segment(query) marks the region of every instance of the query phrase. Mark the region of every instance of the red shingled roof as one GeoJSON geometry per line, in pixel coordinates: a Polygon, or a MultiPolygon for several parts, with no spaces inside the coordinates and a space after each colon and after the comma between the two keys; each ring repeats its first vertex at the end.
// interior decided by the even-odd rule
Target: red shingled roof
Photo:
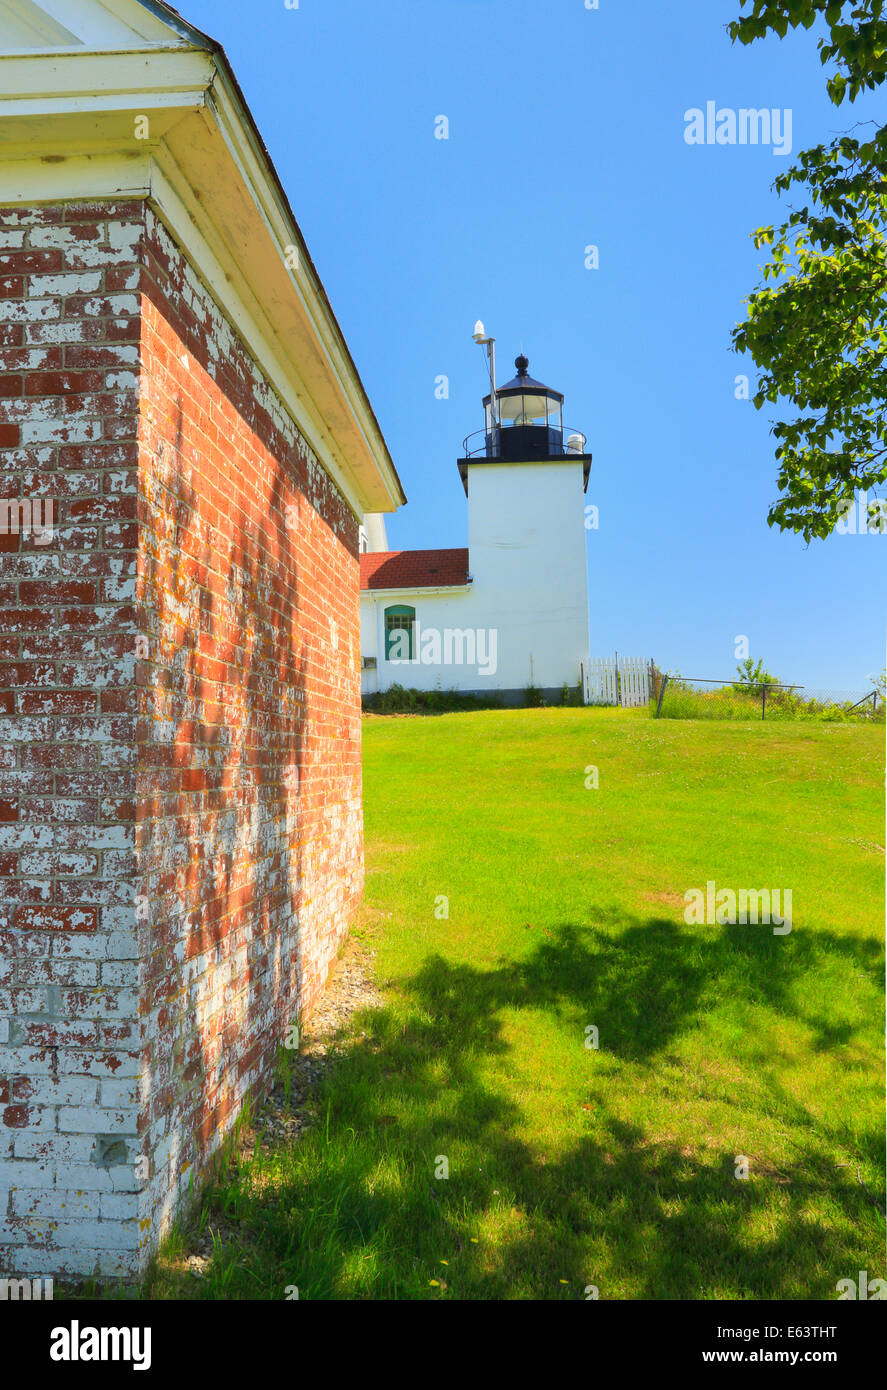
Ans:
{"type": "Polygon", "coordinates": [[[360,557],[362,590],[459,586],[468,583],[468,548],[456,549],[363,553],[360,557]]]}

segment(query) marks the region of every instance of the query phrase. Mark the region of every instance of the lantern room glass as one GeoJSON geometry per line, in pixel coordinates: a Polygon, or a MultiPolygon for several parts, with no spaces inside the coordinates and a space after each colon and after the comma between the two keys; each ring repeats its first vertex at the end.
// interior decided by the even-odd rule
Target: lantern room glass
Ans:
{"type": "Polygon", "coordinates": [[[500,419],[503,427],[518,425],[546,425],[548,400],[544,395],[528,393],[500,397],[499,402],[500,419]]]}
{"type": "MultiPolygon", "coordinates": [[[[518,426],[541,426],[562,431],[562,405],[557,399],[538,393],[517,394],[498,397],[500,421],[503,428],[518,426]]],[[[486,427],[488,431],[491,427],[491,416],[489,403],[486,407],[486,427]]]]}
{"type": "Polygon", "coordinates": [[[530,377],[528,360],[522,353],[515,361],[518,376],[497,390],[494,402],[488,397],[484,399],[486,452],[489,457],[516,457],[519,452],[526,451],[529,456],[555,456],[561,452],[563,445],[562,395],[530,377]]]}

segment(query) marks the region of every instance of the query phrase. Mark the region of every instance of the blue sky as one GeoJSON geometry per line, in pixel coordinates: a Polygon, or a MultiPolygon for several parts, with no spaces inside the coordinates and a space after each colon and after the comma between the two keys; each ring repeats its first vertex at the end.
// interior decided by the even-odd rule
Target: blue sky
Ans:
{"type": "Polygon", "coordinates": [[[732,675],[737,635],[782,679],[820,689],[863,690],[884,664],[886,535],[845,535],[810,544],[765,524],[777,474],[769,411],[735,399],[735,376],[755,369],[730,352],[730,333],[760,272],[749,232],[781,215],[771,182],[791,161],[765,145],[689,146],[683,113],[713,99],[719,107],[791,109],[794,153],[883,110],[883,93],[840,111],[828,102],[813,31],[734,48],[724,32],[739,0],[600,0],[597,11],[576,0],[304,0],[293,10],[282,0],[179,0],[184,15],[223,43],[268,145],[385,433],[410,503],[387,523],[392,549],[466,545],[466,503],[455,466],[463,437],[481,426],[486,364],[470,333],[478,316],[496,338],[501,382],[522,348],[534,375],[565,393],[565,419],[587,433],[594,461],[587,499],[599,508],[599,530],[589,532],[591,651],[652,657],[665,669],[718,678],[732,675]],[[585,268],[588,245],[599,247],[600,269],[585,268]],[[449,139],[435,139],[437,117],[448,117],[449,139]],[[449,399],[436,399],[435,383],[449,378],[449,399]]]}

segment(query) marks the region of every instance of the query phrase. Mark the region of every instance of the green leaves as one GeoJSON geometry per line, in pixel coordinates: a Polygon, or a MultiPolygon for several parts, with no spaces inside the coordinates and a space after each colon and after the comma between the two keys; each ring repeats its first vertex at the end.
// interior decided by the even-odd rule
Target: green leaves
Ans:
{"type": "MultiPolygon", "coordinates": [[[[770,261],[762,267],[763,284],[747,299],[748,318],[733,331],[733,349],[752,356],[760,373],[754,404],[759,410],[767,403],[796,407],[797,416],[774,423],[780,495],[769,511],[768,523],[812,537],[829,535],[857,490],[876,488],[887,481],[887,327],[887,127],[881,126],[862,142],[849,134],[800,153],[796,164],[778,177],[774,186],[781,195],[803,187],[809,204],[793,211],[779,228],[762,227],[752,234],[756,249],[772,248],[770,261]]],[[[823,63],[836,60],[843,69],[829,79],[829,93],[837,104],[883,82],[887,73],[887,25],[882,18],[885,0],[739,0],[748,13],[729,27],[734,39],[747,43],[766,34],[825,21],[831,37],[819,39],[823,63]]]]}
{"type": "Polygon", "coordinates": [[[780,685],[779,679],[765,669],[761,658],[756,663],[749,657],[736,667],[738,680],[734,683],[734,688],[739,690],[750,687],[758,687],[762,685],[780,685]]]}
{"type": "Polygon", "coordinates": [[[750,11],[730,24],[727,29],[733,40],[747,45],[771,33],[784,37],[790,28],[811,28],[819,21],[829,32],[818,39],[822,65],[836,64],[838,71],[829,78],[827,86],[832,101],[840,106],[848,95],[851,102],[864,90],[873,90],[887,78],[887,22],[884,18],[884,0],[740,0],[740,8],[750,11]]]}

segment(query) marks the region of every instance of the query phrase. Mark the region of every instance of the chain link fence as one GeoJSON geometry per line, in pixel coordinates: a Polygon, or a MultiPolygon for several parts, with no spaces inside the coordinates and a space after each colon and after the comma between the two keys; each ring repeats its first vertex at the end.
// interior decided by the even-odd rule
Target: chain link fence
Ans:
{"type": "Polygon", "coordinates": [[[651,705],[655,717],[680,719],[765,720],[774,719],[793,720],[806,719],[833,722],[885,722],[885,704],[883,695],[877,688],[853,692],[817,689],[769,682],[758,683],[686,677],[676,673],[662,673],[657,670],[654,675],[651,705]]]}

